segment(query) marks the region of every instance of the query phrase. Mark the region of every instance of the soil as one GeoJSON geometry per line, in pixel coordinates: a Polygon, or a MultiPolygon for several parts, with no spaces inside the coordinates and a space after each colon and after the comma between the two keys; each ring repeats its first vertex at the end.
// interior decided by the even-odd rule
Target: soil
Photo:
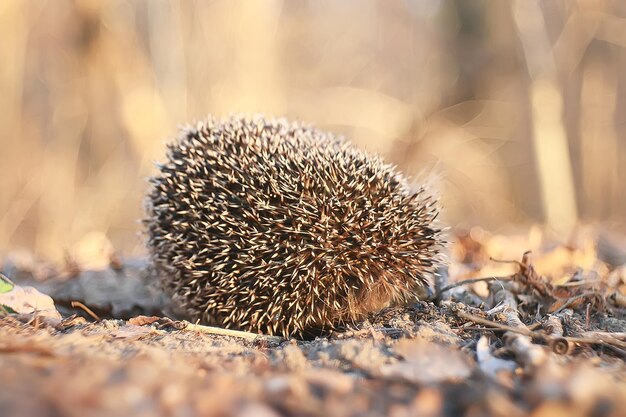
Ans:
{"type": "Polygon", "coordinates": [[[465,243],[459,234],[448,270],[455,278],[441,281],[430,300],[376,312],[367,320],[314,340],[287,340],[243,333],[238,336],[215,334],[210,329],[163,317],[167,300],[150,285],[143,262],[130,262],[100,271],[84,271],[42,280],[33,264],[29,270],[5,259],[2,270],[21,286],[31,285],[53,297],[62,318],[47,315],[10,313],[0,319],[0,416],[267,416],[415,416],[626,416],[626,311],[621,302],[626,284],[625,266],[607,263],[594,245],[592,255],[568,245],[538,251],[539,257],[501,265],[484,259],[493,235],[465,243]],[[511,274],[443,289],[450,282],[495,276],[493,268],[506,268],[511,274]],[[79,300],[99,318],[71,306],[71,300],[79,300]],[[585,256],[594,260],[580,267],[585,256]]]}

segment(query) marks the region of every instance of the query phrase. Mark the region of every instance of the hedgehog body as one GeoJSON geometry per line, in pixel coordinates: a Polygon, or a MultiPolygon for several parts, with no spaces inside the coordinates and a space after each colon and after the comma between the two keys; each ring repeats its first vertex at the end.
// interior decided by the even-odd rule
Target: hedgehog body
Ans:
{"type": "Polygon", "coordinates": [[[167,160],[151,180],[152,188],[147,200],[146,230],[151,261],[165,289],[191,318],[206,324],[283,336],[298,336],[320,332],[361,318],[366,314],[392,304],[415,300],[416,289],[426,286],[437,265],[440,243],[436,203],[423,189],[411,190],[405,178],[379,158],[358,150],[342,139],[316,129],[280,119],[268,120],[259,116],[210,119],[184,129],[177,140],[168,146],[167,160]]]}

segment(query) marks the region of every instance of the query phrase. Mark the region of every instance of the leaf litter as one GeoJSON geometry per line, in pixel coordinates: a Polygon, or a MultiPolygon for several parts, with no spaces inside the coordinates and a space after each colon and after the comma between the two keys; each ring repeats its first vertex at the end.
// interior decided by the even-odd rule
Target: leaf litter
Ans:
{"type": "Polygon", "coordinates": [[[161,295],[153,290],[141,261],[117,261],[109,267],[86,271],[78,264],[72,264],[72,277],[63,271],[43,277],[40,271],[57,271],[53,266],[13,264],[7,256],[1,269],[16,280],[13,288],[5,285],[3,294],[32,285],[38,292],[25,293],[23,305],[40,306],[34,300],[50,294],[59,312],[55,321],[41,319],[50,308],[4,309],[0,321],[0,415],[15,416],[209,416],[354,415],[427,416],[626,416],[626,261],[624,240],[606,239],[597,230],[585,229],[566,245],[553,245],[533,228],[526,235],[498,236],[476,229],[458,233],[451,248],[451,260],[431,299],[408,306],[388,308],[349,328],[315,340],[299,341],[210,328],[163,316],[177,317],[161,295]]]}

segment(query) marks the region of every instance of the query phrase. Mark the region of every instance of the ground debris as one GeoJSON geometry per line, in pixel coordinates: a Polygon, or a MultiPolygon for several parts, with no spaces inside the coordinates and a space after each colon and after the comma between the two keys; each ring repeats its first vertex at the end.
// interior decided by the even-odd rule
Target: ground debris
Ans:
{"type": "Polygon", "coordinates": [[[582,246],[524,246],[522,238],[514,238],[517,259],[500,250],[505,238],[481,233],[468,233],[455,240],[448,282],[437,291],[433,300],[387,308],[344,330],[311,340],[285,340],[242,332],[231,332],[167,318],[157,311],[156,298],[140,290],[114,292],[114,302],[109,304],[102,289],[129,278],[122,288],[138,288],[142,269],[122,266],[106,272],[94,299],[94,288],[83,287],[98,280],[94,272],[89,279],[74,278],[81,286],[64,280],[58,289],[52,282],[40,282],[53,294],[65,294],[66,308],[73,300],[96,312],[94,317],[81,308],[63,312],[64,318],[54,323],[38,320],[36,315],[5,311],[0,319],[0,416],[150,416],[157,415],[188,416],[234,415],[238,416],[325,415],[348,416],[476,415],[487,416],[626,416],[626,330],[624,308],[619,302],[626,294],[625,266],[613,264],[620,258],[611,254],[608,264],[584,238],[582,246]]]}

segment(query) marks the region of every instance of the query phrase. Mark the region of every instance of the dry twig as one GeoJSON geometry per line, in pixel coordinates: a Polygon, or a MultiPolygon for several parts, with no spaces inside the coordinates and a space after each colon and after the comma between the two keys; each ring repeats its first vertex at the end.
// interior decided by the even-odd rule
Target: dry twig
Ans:
{"type": "Polygon", "coordinates": [[[91,309],[79,301],[71,301],[71,306],[76,308],[77,307],[81,308],[83,310],[89,315],[97,321],[101,321],[100,317],[94,313],[91,309]]]}
{"type": "Polygon", "coordinates": [[[489,277],[470,279],[465,280],[454,283],[446,286],[447,287],[442,288],[435,294],[434,299],[437,300],[441,299],[441,295],[445,292],[450,290],[461,286],[468,285],[480,282],[504,281],[508,281],[514,279],[510,275],[505,277],[489,277]]]}
{"type": "MultiPolygon", "coordinates": [[[[506,325],[487,319],[462,311],[457,311],[456,314],[461,318],[463,318],[478,324],[482,324],[496,329],[514,332],[531,337],[534,339],[541,340],[549,344],[561,338],[556,338],[547,334],[529,330],[526,328],[518,328],[506,325]]],[[[622,349],[626,349],[626,342],[604,335],[605,336],[587,337],[562,337],[569,343],[590,344],[610,346],[616,347],[622,349]]]]}

